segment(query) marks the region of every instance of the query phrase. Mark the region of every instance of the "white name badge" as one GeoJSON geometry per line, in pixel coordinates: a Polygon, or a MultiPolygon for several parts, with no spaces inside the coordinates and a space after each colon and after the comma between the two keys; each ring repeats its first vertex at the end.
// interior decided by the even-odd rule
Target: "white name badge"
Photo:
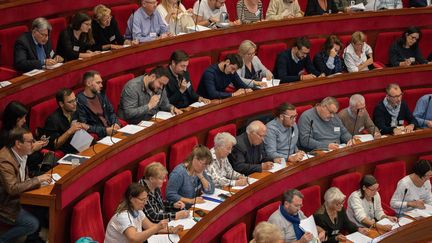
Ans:
{"type": "Polygon", "coordinates": [[[396,127],[396,122],[395,121],[391,121],[391,125],[390,126],[392,127],[396,127]]]}
{"type": "Polygon", "coordinates": [[[187,87],[188,89],[191,85],[191,82],[187,82],[186,88],[187,87]]]}
{"type": "Polygon", "coordinates": [[[404,124],[404,120],[399,120],[398,123],[399,125],[403,125],[404,124]]]}
{"type": "Polygon", "coordinates": [[[340,132],[340,127],[334,127],[334,132],[340,132]]]}
{"type": "Polygon", "coordinates": [[[295,137],[295,133],[293,132],[291,136],[291,137],[295,137]]]}
{"type": "Polygon", "coordinates": [[[115,35],[114,35],[110,37],[109,40],[111,43],[114,39],[115,41],[115,35]]]}
{"type": "Polygon", "coordinates": [[[154,32],[152,32],[148,35],[153,38],[157,37],[157,34],[154,32]]]}
{"type": "Polygon", "coordinates": [[[359,132],[363,131],[365,128],[364,126],[361,126],[358,131],[359,132]]]}
{"type": "Polygon", "coordinates": [[[79,46],[73,46],[73,51],[77,52],[81,49],[80,48],[79,46]]]}
{"type": "Polygon", "coordinates": [[[53,58],[55,53],[53,52],[55,51],[51,50],[50,55],[51,58],[53,58]]]}

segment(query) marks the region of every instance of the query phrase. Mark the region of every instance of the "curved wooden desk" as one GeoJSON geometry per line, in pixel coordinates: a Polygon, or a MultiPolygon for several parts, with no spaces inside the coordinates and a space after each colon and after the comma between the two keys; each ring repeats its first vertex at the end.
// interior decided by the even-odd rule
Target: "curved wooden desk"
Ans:
{"type": "Polygon", "coordinates": [[[376,238],[374,242],[390,243],[397,242],[402,242],[406,243],[415,242],[430,242],[432,239],[431,228],[432,230],[432,217],[427,217],[429,218],[424,218],[416,221],[392,231],[386,233],[376,238]]]}

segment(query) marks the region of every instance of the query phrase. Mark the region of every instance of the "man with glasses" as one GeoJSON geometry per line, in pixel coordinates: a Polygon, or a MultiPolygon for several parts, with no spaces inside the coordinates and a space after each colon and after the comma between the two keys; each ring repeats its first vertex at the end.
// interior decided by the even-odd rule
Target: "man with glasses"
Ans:
{"type": "Polygon", "coordinates": [[[292,48],[284,51],[278,54],[274,71],[275,78],[281,80],[281,83],[285,83],[297,81],[313,79],[319,76],[325,76],[320,73],[314,66],[309,55],[311,45],[309,41],[306,37],[299,37],[292,48]],[[307,71],[307,75],[305,71],[307,71]]]}
{"type": "Polygon", "coordinates": [[[287,103],[283,103],[277,107],[275,117],[274,119],[266,124],[267,129],[267,133],[264,140],[265,151],[268,158],[273,160],[276,163],[281,163],[283,159],[287,160],[291,162],[296,162],[301,161],[305,153],[297,148],[297,144],[299,133],[298,128],[296,122],[297,115],[296,108],[294,105],[287,103]]]}
{"type": "Polygon", "coordinates": [[[125,38],[129,40],[137,41],[141,43],[164,38],[171,36],[171,34],[168,29],[168,26],[164,22],[158,11],[155,11],[158,3],[156,0],[141,0],[141,7],[132,14],[129,18],[126,29],[125,38]]]}
{"type": "Polygon", "coordinates": [[[337,115],[339,104],[337,100],[333,97],[327,97],[314,107],[304,112],[299,119],[300,141],[300,145],[304,148],[310,150],[320,149],[331,150],[338,149],[341,143],[347,143],[347,145],[352,145],[352,136],[345,127],[340,119],[337,115]]]}
{"type": "Polygon", "coordinates": [[[16,40],[14,48],[14,68],[18,71],[22,72],[26,72],[30,71],[34,69],[39,69],[48,68],[56,64],[65,61],[61,56],[55,54],[51,44],[50,38],[50,34],[52,27],[48,21],[44,18],[36,18],[32,23],[31,32],[27,32],[23,34],[16,40]]]}
{"type": "Polygon", "coordinates": [[[48,146],[51,150],[60,150],[65,153],[76,153],[78,152],[70,143],[71,140],[76,131],[82,129],[86,130],[90,127],[84,123],[77,122],[76,112],[77,108],[77,100],[73,91],[67,88],[63,88],[56,92],[56,100],[58,107],[55,112],[50,115],[47,119],[43,130],[46,135],[50,138],[48,146]]]}
{"type": "Polygon", "coordinates": [[[376,107],[374,111],[374,121],[376,125],[380,130],[382,134],[392,134],[396,135],[404,133],[408,133],[412,132],[415,128],[419,128],[416,120],[410,111],[405,101],[402,100],[403,94],[398,84],[391,83],[386,88],[386,97],[376,107]],[[407,127],[403,125],[408,124],[407,127]]]}
{"type": "Polygon", "coordinates": [[[237,144],[233,148],[231,154],[228,155],[228,158],[234,170],[240,173],[245,175],[249,175],[255,172],[261,172],[266,170],[270,170],[273,166],[273,162],[268,160],[265,156],[264,146],[263,141],[266,134],[266,127],[261,121],[255,120],[248,125],[245,133],[240,134],[237,138],[237,144]]]}
{"type": "MultiPolygon", "coordinates": [[[[225,0],[197,0],[194,5],[193,8],[194,19],[197,23],[199,25],[213,27],[217,23],[221,21],[220,18],[221,13],[223,12],[227,13],[227,9],[225,4],[225,0]]],[[[232,26],[241,24],[240,19],[233,22],[228,22],[232,26]]]]}
{"type": "Polygon", "coordinates": [[[379,138],[381,135],[379,129],[375,126],[368,113],[366,109],[365,98],[359,94],[355,94],[350,97],[349,103],[349,107],[342,110],[337,114],[341,120],[343,124],[352,135],[363,134],[363,131],[366,130],[376,138],[379,138]]]}
{"type": "Polygon", "coordinates": [[[7,145],[0,150],[0,221],[12,226],[12,227],[0,235],[0,242],[13,242],[19,237],[27,235],[27,242],[43,242],[38,235],[40,228],[40,220],[26,210],[21,207],[20,198],[21,194],[27,191],[35,189],[40,187],[42,183],[50,184],[51,180],[51,174],[45,174],[35,177],[29,179],[27,165],[27,156],[32,153],[32,146],[34,140],[31,132],[24,128],[15,128],[10,133],[7,145]]]}

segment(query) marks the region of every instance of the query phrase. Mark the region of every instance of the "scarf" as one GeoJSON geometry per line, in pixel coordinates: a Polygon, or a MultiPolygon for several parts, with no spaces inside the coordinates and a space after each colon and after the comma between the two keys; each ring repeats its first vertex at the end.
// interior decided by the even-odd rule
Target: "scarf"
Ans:
{"type": "Polygon", "coordinates": [[[288,221],[292,223],[296,237],[297,241],[298,240],[303,236],[304,232],[301,228],[300,230],[300,220],[298,212],[297,215],[291,215],[286,212],[283,206],[283,204],[281,204],[279,210],[283,217],[288,221]]]}
{"type": "Polygon", "coordinates": [[[399,124],[398,123],[397,119],[400,111],[401,105],[400,103],[398,106],[394,107],[391,106],[388,101],[386,97],[383,101],[383,103],[386,109],[391,116],[391,127],[395,127],[399,124]]]}

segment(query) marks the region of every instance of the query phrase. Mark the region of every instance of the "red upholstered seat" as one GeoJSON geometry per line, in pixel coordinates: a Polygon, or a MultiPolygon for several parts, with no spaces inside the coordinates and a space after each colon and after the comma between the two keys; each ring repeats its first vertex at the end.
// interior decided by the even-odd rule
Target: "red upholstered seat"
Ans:
{"type": "Polygon", "coordinates": [[[56,47],[60,32],[62,32],[65,28],[66,30],[67,25],[66,21],[64,17],[60,17],[58,18],[48,19],[48,20],[52,27],[52,30],[50,34],[51,41],[53,50],[56,50],[56,47]]]}
{"type": "Polygon", "coordinates": [[[196,1],[194,0],[183,0],[182,3],[185,7],[186,9],[193,8],[194,4],[196,1]]]}
{"type": "Polygon", "coordinates": [[[193,89],[196,91],[198,88],[201,77],[207,67],[208,68],[211,64],[211,58],[208,56],[202,56],[200,57],[194,57],[189,59],[189,64],[188,69],[190,76],[193,89]]]}
{"type": "Polygon", "coordinates": [[[431,155],[427,155],[421,156],[420,155],[419,160],[427,160],[432,161],[432,153],[431,155]]]}
{"type": "Polygon", "coordinates": [[[229,20],[231,21],[235,21],[237,18],[237,8],[236,10],[237,1],[231,0],[229,1],[225,1],[225,5],[228,13],[229,15],[229,20]]]}
{"type": "Polygon", "coordinates": [[[90,237],[94,240],[98,242],[103,242],[105,233],[100,204],[100,197],[99,192],[94,192],[89,195],[76,204],[73,208],[72,212],[72,216],[70,228],[71,242],[75,242],[77,240],[82,237],[90,237]]]}
{"type": "Polygon", "coordinates": [[[247,243],[248,241],[247,242],[246,224],[244,223],[239,223],[230,229],[222,235],[222,243],[247,243]]]}
{"type": "Polygon", "coordinates": [[[306,11],[307,4],[308,0],[298,0],[299,5],[301,10],[304,12],[306,11]]]}
{"type": "Polygon", "coordinates": [[[279,53],[287,49],[287,45],[285,43],[279,42],[278,43],[266,44],[260,45],[258,49],[258,56],[266,68],[272,71],[274,67],[278,53],[279,53]]]}
{"type": "Polygon", "coordinates": [[[321,197],[320,186],[316,185],[308,187],[307,187],[299,191],[304,195],[303,202],[303,206],[301,209],[307,217],[313,214],[321,205],[321,197]]]}
{"type": "Polygon", "coordinates": [[[378,93],[369,93],[364,95],[364,96],[366,103],[366,108],[368,112],[370,117],[372,118],[376,106],[385,98],[386,94],[384,92],[380,92],[378,93]]]}
{"type": "Polygon", "coordinates": [[[408,106],[410,111],[413,112],[415,108],[417,102],[419,98],[423,96],[423,95],[430,94],[432,93],[432,88],[420,88],[416,89],[413,89],[404,91],[403,99],[405,100],[408,106]]]}
{"type": "Polygon", "coordinates": [[[131,171],[127,170],[118,174],[105,182],[104,189],[102,206],[103,210],[104,222],[106,226],[109,221],[114,214],[118,206],[122,199],[127,188],[132,182],[132,176],[131,171]]]}
{"type": "Polygon", "coordinates": [[[396,189],[397,184],[399,180],[403,178],[406,174],[406,166],[404,161],[396,161],[394,162],[390,162],[378,165],[375,167],[374,176],[377,180],[380,185],[380,191],[379,191],[383,208],[386,214],[391,215],[395,215],[395,212],[391,209],[390,205],[390,201],[393,194],[396,189]]]}
{"type": "Polygon", "coordinates": [[[339,105],[339,111],[348,107],[349,107],[349,98],[347,97],[342,97],[335,99],[338,101],[339,105]]]}
{"type": "Polygon", "coordinates": [[[112,12],[112,16],[114,16],[118,24],[119,29],[121,34],[124,35],[126,30],[127,22],[132,13],[138,8],[138,5],[136,4],[129,4],[125,5],[117,6],[111,8],[112,12]]]}
{"type": "Polygon", "coordinates": [[[270,0],[262,0],[263,12],[263,19],[267,18],[266,17],[267,10],[269,5],[270,0]]]}
{"type": "MultiPolygon", "coordinates": [[[[358,190],[360,181],[361,181],[362,175],[358,172],[351,172],[353,173],[349,173],[333,178],[331,185],[332,187],[336,187],[340,189],[343,194],[345,194],[346,198],[350,196],[353,191],[358,190]]],[[[345,208],[347,208],[347,200],[345,200],[344,205],[345,208]]]]}
{"type": "Polygon", "coordinates": [[[228,54],[237,54],[238,52],[238,50],[237,49],[233,49],[231,50],[227,50],[220,52],[219,57],[219,61],[223,61],[228,54]]]}
{"type": "Polygon", "coordinates": [[[146,166],[153,162],[159,162],[163,165],[166,166],[166,156],[165,152],[161,152],[147,158],[143,160],[138,164],[137,177],[137,181],[141,180],[143,178],[145,169],[146,166]]]}
{"type": "Polygon", "coordinates": [[[281,204],[281,202],[279,201],[275,201],[277,202],[274,202],[257,210],[255,224],[256,225],[263,221],[267,221],[271,214],[277,210],[281,204]]]}
{"type": "Polygon", "coordinates": [[[106,86],[106,94],[108,99],[111,103],[113,107],[115,112],[117,113],[118,108],[120,101],[121,93],[124,86],[128,81],[134,78],[134,75],[129,73],[130,74],[126,74],[115,77],[108,80],[107,79],[106,86]]]}
{"type": "MultiPolygon", "coordinates": [[[[343,49],[347,47],[351,42],[351,35],[341,35],[339,36],[338,36],[343,45],[343,48],[341,49],[341,53],[343,53],[343,49]]],[[[341,56],[343,56],[342,54],[341,56]]]]}
{"type": "Polygon", "coordinates": [[[432,40],[432,29],[423,29],[422,32],[422,38],[419,44],[421,52],[424,58],[427,58],[432,52],[432,44],[431,46],[432,40]]]}
{"type": "Polygon", "coordinates": [[[169,170],[170,172],[188,156],[193,149],[198,143],[198,139],[194,136],[193,136],[180,141],[172,145],[171,144],[170,151],[169,170]]]}
{"type": "Polygon", "coordinates": [[[30,114],[30,118],[29,125],[32,132],[34,135],[37,128],[43,128],[46,120],[58,107],[55,98],[54,98],[47,100],[36,105],[31,107],[30,114]]]}
{"type": "MultiPolygon", "coordinates": [[[[18,73],[14,70],[10,68],[4,67],[0,67],[0,81],[9,80],[13,78],[18,76],[18,73]]],[[[0,46],[0,50],[1,52],[1,48],[0,46]]]]}
{"type": "Polygon", "coordinates": [[[0,66],[13,67],[14,55],[14,45],[17,38],[22,34],[28,30],[27,26],[15,26],[10,28],[2,29],[0,31],[0,43],[1,45],[0,62],[0,66]]]}
{"type": "Polygon", "coordinates": [[[373,53],[374,59],[374,61],[379,62],[385,65],[389,65],[389,49],[392,44],[397,38],[401,36],[401,32],[386,32],[382,33],[378,33],[373,53]]]}
{"type": "Polygon", "coordinates": [[[212,129],[208,132],[206,145],[209,149],[210,148],[214,147],[214,139],[217,134],[223,132],[228,132],[235,137],[236,135],[236,129],[237,129],[235,124],[229,124],[216,128],[212,129]]]}
{"type": "Polygon", "coordinates": [[[305,106],[300,106],[296,107],[297,114],[298,114],[296,119],[296,123],[300,117],[304,111],[305,111],[312,108],[312,106],[310,105],[303,105],[305,106]]]}
{"type": "Polygon", "coordinates": [[[315,55],[316,54],[321,51],[324,43],[326,39],[324,38],[318,38],[314,39],[310,39],[311,46],[309,55],[311,59],[312,61],[315,55]]]}

